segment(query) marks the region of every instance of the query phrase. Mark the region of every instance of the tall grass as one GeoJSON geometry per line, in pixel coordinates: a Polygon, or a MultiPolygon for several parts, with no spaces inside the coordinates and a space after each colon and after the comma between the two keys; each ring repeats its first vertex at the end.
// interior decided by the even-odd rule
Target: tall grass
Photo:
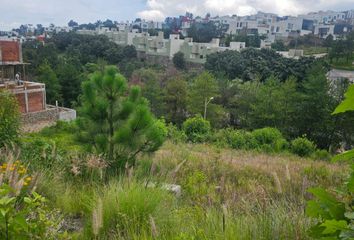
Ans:
{"type": "Polygon", "coordinates": [[[60,167],[51,171],[42,171],[37,190],[47,198],[52,207],[59,208],[68,219],[73,218],[80,220],[82,228],[73,230],[76,238],[85,239],[172,239],[180,240],[188,239],[307,239],[306,231],[311,222],[304,214],[305,203],[308,198],[307,188],[320,185],[329,188],[335,188],[342,184],[347,175],[346,166],[302,158],[287,154],[269,154],[224,148],[205,144],[177,144],[168,141],[161,150],[150,156],[140,157],[136,168],[128,170],[125,175],[115,177],[103,182],[100,174],[92,174],[105,167],[100,164],[90,164],[88,169],[86,162],[92,158],[83,158],[76,161],[81,173],[77,175],[70,171],[70,166],[60,167]],[[182,197],[177,197],[161,187],[166,183],[182,185],[182,197]]]}

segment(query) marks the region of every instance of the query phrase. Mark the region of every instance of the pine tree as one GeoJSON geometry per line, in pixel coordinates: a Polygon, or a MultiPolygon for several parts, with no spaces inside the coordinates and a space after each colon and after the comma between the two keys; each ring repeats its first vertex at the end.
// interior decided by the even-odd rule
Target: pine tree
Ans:
{"type": "Polygon", "coordinates": [[[140,88],[136,87],[128,88],[126,80],[122,75],[118,73],[116,67],[107,67],[104,72],[95,72],[88,81],[85,81],[82,86],[81,107],[79,111],[80,117],[78,121],[80,132],[79,138],[86,143],[91,143],[96,152],[105,156],[112,170],[116,171],[123,168],[126,164],[134,166],[137,154],[156,151],[162,144],[166,134],[166,130],[164,124],[160,121],[156,120],[149,110],[146,99],[141,97],[140,88]]]}
{"type": "Polygon", "coordinates": [[[60,93],[61,89],[56,73],[53,70],[49,64],[45,59],[44,63],[39,66],[38,73],[38,81],[45,84],[46,86],[46,97],[47,103],[54,104],[56,100],[57,101],[61,101],[62,97],[60,93]]]}

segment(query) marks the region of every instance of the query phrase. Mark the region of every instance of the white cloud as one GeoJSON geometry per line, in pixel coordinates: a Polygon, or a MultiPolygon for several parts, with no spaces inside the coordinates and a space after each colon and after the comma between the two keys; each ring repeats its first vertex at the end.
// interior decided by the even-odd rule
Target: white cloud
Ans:
{"type": "Polygon", "coordinates": [[[144,19],[146,20],[163,21],[165,18],[165,16],[161,11],[157,10],[145,10],[138,13],[138,15],[139,17],[144,19]]]}

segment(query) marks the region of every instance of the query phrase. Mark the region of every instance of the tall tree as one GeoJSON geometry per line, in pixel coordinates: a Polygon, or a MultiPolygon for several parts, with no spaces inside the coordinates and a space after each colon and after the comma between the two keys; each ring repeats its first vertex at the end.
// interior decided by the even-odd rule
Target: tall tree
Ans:
{"type": "Polygon", "coordinates": [[[187,83],[184,78],[178,77],[180,78],[176,77],[172,79],[171,79],[167,82],[166,89],[165,99],[166,105],[166,119],[170,122],[172,122],[180,126],[184,121],[186,119],[187,105],[187,83]]]}
{"type": "Polygon", "coordinates": [[[306,134],[311,139],[316,142],[319,147],[328,149],[333,141],[336,123],[336,119],[331,116],[332,111],[338,103],[334,99],[330,94],[330,87],[326,75],[326,70],[321,64],[316,64],[309,70],[306,78],[302,86],[301,113],[302,115],[298,123],[299,125],[300,132],[306,134]]]}
{"type": "Polygon", "coordinates": [[[154,118],[149,110],[146,99],[142,98],[139,87],[132,87],[129,91],[125,79],[122,75],[118,73],[116,67],[107,67],[104,73],[100,72],[93,74],[89,80],[83,83],[82,106],[79,111],[81,117],[78,122],[80,130],[80,139],[91,144],[98,153],[104,154],[112,170],[117,171],[123,168],[127,164],[134,166],[137,154],[147,152],[152,152],[158,149],[162,144],[166,134],[166,130],[164,124],[154,118]]]}
{"type": "Polygon", "coordinates": [[[137,83],[141,85],[142,89],[142,94],[149,102],[151,109],[152,112],[158,117],[162,116],[164,114],[165,108],[163,99],[164,97],[164,92],[162,88],[160,83],[158,74],[153,70],[151,69],[140,69],[134,72],[132,77],[133,83],[137,83]]]}
{"type": "Polygon", "coordinates": [[[72,107],[73,102],[77,101],[78,96],[80,95],[81,89],[82,67],[79,59],[74,57],[70,58],[63,58],[58,66],[56,70],[58,76],[59,84],[60,82],[64,106],[68,107],[72,107]]]}
{"type": "Polygon", "coordinates": [[[217,82],[213,75],[205,71],[196,77],[193,81],[190,88],[188,103],[188,109],[190,113],[199,114],[205,117],[206,119],[207,115],[208,107],[213,108],[210,106],[214,105],[212,102],[215,98],[219,96],[219,91],[217,82]]]}
{"type": "Polygon", "coordinates": [[[180,70],[184,70],[186,67],[186,63],[183,52],[182,52],[178,51],[180,52],[175,53],[172,60],[173,60],[173,63],[176,68],[180,70]]]}
{"type": "Polygon", "coordinates": [[[46,97],[47,103],[53,104],[57,101],[61,102],[62,98],[61,93],[61,87],[60,85],[56,74],[49,64],[48,61],[44,61],[39,67],[38,72],[38,82],[44,83],[46,86],[46,97]]]}

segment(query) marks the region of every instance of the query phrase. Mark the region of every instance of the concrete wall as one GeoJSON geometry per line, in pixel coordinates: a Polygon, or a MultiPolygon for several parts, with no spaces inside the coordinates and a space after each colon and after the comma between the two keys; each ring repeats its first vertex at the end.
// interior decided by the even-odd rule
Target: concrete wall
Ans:
{"type": "Polygon", "coordinates": [[[43,111],[35,112],[24,114],[22,116],[22,123],[25,124],[36,124],[36,123],[45,121],[50,122],[54,122],[58,120],[58,109],[54,108],[51,108],[43,111]]]}
{"type": "Polygon", "coordinates": [[[21,121],[22,119],[22,123],[27,125],[30,124],[36,124],[40,122],[55,122],[59,120],[66,121],[76,120],[76,111],[72,109],[64,108],[58,108],[54,106],[49,105],[47,109],[42,111],[26,113],[27,114],[22,114],[21,121]]]}

